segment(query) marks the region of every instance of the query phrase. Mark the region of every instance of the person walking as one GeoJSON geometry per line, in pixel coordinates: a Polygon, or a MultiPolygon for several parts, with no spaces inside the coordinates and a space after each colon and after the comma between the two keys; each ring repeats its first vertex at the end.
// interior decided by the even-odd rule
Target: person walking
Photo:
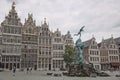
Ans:
{"type": "Polygon", "coordinates": [[[29,68],[27,66],[27,73],[28,75],[29,68]]]}
{"type": "Polygon", "coordinates": [[[30,73],[32,70],[32,66],[30,69],[30,73]]]}
{"type": "Polygon", "coordinates": [[[15,76],[16,68],[14,65],[13,70],[13,76],[15,76]]]}

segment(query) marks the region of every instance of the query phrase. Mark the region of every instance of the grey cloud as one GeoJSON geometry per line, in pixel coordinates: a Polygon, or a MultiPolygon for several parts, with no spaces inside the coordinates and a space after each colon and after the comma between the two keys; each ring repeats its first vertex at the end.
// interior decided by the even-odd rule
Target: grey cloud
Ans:
{"type": "MultiPolygon", "coordinates": [[[[41,21],[42,21],[44,17],[46,17],[48,22],[49,22],[50,28],[50,29],[55,30],[58,28],[60,28],[60,29],[63,34],[67,33],[68,30],[73,34],[71,35],[75,34],[83,25],[87,26],[85,27],[85,31],[83,34],[83,40],[86,40],[91,38],[92,34],[96,34],[95,35],[98,41],[99,40],[102,38],[101,36],[105,35],[106,39],[107,37],[107,36],[112,34],[116,37],[120,36],[119,35],[120,11],[120,0],[1,0],[0,4],[0,22],[4,20],[5,14],[8,14],[9,11],[11,6],[11,2],[14,1],[16,2],[16,9],[20,18],[24,24],[24,20],[27,16],[28,12],[33,13],[33,16],[36,21],[37,25],[41,25],[41,21]],[[5,7],[2,10],[1,8],[5,7]]],[[[73,38],[76,39],[76,37],[73,38]]]]}

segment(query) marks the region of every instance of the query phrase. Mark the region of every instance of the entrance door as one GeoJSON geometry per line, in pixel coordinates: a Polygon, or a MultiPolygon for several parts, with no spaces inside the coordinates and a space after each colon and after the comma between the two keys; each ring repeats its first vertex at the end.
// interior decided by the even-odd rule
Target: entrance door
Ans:
{"type": "Polygon", "coordinates": [[[6,69],[8,69],[8,63],[6,63],[6,69]]]}
{"type": "Polygon", "coordinates": [[[12,70],[12,63],[10,63],[10,68],[8,69],[12,70]]]}
{"type": "Polygon", "coordinates": [[[51,64],[49,64],[49,70],[51,70],[51,64]]]}
{"type": "Polygon", "coordinates": [[[37,70],[37,65],[34,65],[34,70],[37,70]]]}

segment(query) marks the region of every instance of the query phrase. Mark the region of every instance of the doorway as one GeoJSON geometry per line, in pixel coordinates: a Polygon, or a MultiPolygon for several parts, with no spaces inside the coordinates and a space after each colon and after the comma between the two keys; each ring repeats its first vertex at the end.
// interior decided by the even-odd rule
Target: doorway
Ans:
{"type": "Polygon", "coordinates": [[[49,64],[49,70],[51,70],[51,64],[49,64]]]}

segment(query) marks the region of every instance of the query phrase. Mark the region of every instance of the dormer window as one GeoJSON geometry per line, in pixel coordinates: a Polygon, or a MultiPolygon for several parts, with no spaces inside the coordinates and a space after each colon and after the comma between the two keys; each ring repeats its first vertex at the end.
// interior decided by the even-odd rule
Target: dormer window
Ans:
{"type": "Polygon", "coordinates": [[[70,38],[70,36],[67,37],[70,38]]]}
{"type": "Polygon", "coordinates": [[[30,27],[29,29],[29,33],[33,32],[32,31],[30,27]]]}
{"type": "Polygon", "coordinates": [[[56,34],[57,37],[59,37],[59,34],[56,34]]]}
{"type": "Polygon", "coordinates": [[[110,45],[110,48],[112,48],[112,45],[110,45]]]}
{"type": "Polygon", "coordinates": [[[114,47],[115,49],[115,44],[114,47]]]}
{"type": "Polygon", "coordinates": [[[17,18],[17,16],[14,17],[17,18]]]}

